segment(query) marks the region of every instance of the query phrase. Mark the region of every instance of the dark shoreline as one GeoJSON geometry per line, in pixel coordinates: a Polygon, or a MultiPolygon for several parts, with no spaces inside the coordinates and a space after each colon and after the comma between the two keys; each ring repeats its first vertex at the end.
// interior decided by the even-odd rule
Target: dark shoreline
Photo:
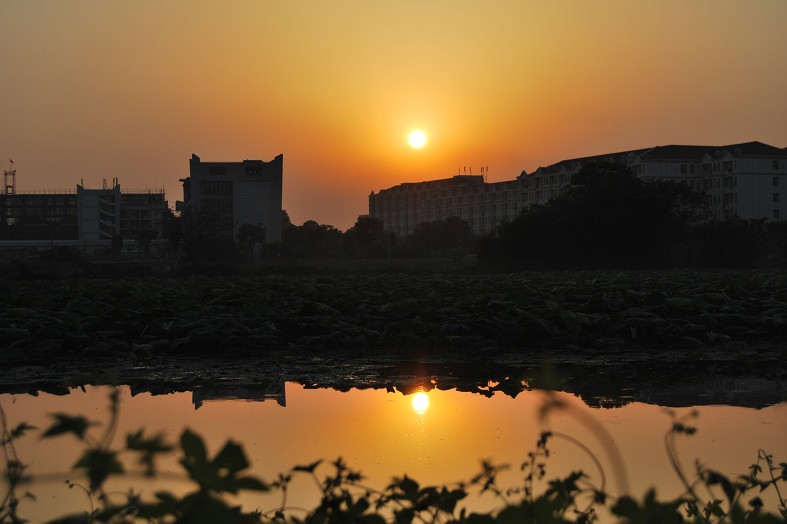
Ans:
{"type": "Polygon", "coordinates": [[[337,274],[98,279],[0,280],[0,392],[67,392],[67,386],[112,382],[154,392],[180,391],[225,384],[253,388],[277,380],[295,381],[309,387],[344,389],[371,387],[407,392],[419,387],[455,388],[489,395],[489,381],[509,395],[527,388],[552,388],[577,392],[592,405],[613,405],[618,402],[667,400],[674,405],[721,402],[758,407],[787,400],[787,274],[779,271],[616,271],[497,274],[337,274]]]}
{"type": "Polygon", "coordinates": [[[690,360],[665,352],[635,352],[623,355],[596,357],[578,354],[542,357],[517,353],[467,355],[461,361],[451,360],[449,355],[434,355],[402,360],[400,355],[366,358],[346,353],[329,356],[276,354],[264,359],[255,358],[221,359],[207,356],[186,358],[156,357],[143,364],[115,358],[101,360],[86,366],[82,363],[34,364],[5,369],[0,375],[0,393],[30,394],[49,393],[58,395],[67,394],[70,388],[92,385],[129,385],[133,394],[147,392],[155,395],[186,391],[209,392],[214,396],[237,395],[240,390],[253,396],[289,382],[296,382],[308,388],[327,388],[342,391],[372,388],[407,394],[423,389],[450,389],[487,396],[497,392],[515,397],[524,390],[550,389],[575,393],[592,407],[608,408],[638,402],[674,407],[719,404],[759,408],[787,401],[787,378],[782,366],[784,350],[780,347],[760,347],[722,351],[716,349],[698,352],[690,360]]]}

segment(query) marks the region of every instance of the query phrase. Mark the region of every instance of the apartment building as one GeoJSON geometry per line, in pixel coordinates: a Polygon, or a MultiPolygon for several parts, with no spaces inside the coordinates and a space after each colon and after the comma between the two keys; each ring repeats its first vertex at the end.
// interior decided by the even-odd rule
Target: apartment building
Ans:
{"type": "Polygon", "coordinates": [[[640,178],[684,183],[705,195],[706,203],[702,211],[704,219],[725,219],[735,217],[748,219],[784,220],[787,216],[785,188],[787,184],[787,148],[781,149],[757,141],[725,146],[698,146],[670,145],[564,160],[546,167],[540,167],[530,174],[523,172],[514,180],[486,184],[482,176],[456,176],[452,178],[416,183],[405,183],[369,194],[369,215],[383,221],[387,229],[401,236],[410,234],[418,223],[455,216],[466,220],[477,235],[494,231],[497,226],[516,217],[522,210],[535,205],[542,205],[566,191],[570,185],[571,177],[587,163],[600,161],[620,163],[628,166],[640,178]]]}
{"type": "Polygon", "coordinates": [[[194,217],[198,218],[200,226],[214,234],[234,238],[237,234],[240,227],[245,224],[264,226],[266,243],[281,241],[282,189],[283,155],[279,155],[269,162],[258,160],[245,160],[241,162],[204,162],[196,155],[192,155],[190,162],[190,177],[181,180],[183,186],[184,200],[177,203],[177,209],[185,213],[192,212],[194,217]]]}

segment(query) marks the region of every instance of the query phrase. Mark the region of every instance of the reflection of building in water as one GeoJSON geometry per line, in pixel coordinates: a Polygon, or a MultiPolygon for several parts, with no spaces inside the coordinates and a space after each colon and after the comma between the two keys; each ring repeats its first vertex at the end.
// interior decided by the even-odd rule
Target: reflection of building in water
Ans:
{"type": "Polygon", "coordinates": [[[620,407],[633,402],[637,402],[673,408],[712,405],[724,405],[760,408],[780,403],[785,400],[785,385],[783,381],[756,377],[739,377],[735,378],[720,378],[705,380],[700,379],[690,383],[669,385],[648,383],[622,389],[617,385],[605,385],[594,387],[569,388],[565,390],[575,392],[589,407],[604,408],[620,407]]]}
{"type": "Polygon", "coordinates": [[[228,385],[218,384],[207,386],[195,387],[192,393],[192,401],[196,409],[200,408],[204,402],[211,401],[234,400],[261,402],[268,400],[275,400],[281,407],[286,407],[285,381],[281,379],[275,382],[256,385],[246,385],[242,386],[227,384],[228,385]]]}

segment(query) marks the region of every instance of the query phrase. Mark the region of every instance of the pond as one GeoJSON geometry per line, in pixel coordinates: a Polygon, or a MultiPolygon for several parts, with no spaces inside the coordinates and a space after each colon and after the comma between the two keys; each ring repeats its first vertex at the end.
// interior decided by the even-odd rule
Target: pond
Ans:
{"type": "MultiPolygon", "coordinates": [[[[364,485],[382,488],[395,476],[407,475],[425,485],[441,485],[467,480],[480,471],[481,458],[514,466],[499,481],[504,487],[521,485],[522,477],[518,467],[535,445],[541,431],[547,429],[573,437],[589,448],[603,466],[609,492],[641,495],[653,485],[661,498],[678,496],[683,490],[665,452],[664,436],[672,420],[664,407],[637,402],[616,402],[615,407],[589,408],[576,394],[525,391],[513,397],[497,392],[488,396],[425,386],[423,393],[406,395],[381,389],[353,389],[348,392],[308,388],[293,382],[281,382],[263,390],[229,388],[156,395],[121,387],[120,423],[115,444],[121,445],[126,433],[144,427],[147,433],[163,432],[170,442],[176,443],[183,429],[189,427],[202,435],[214,454],[228,438],[244,445],[255,474],[267,481],[297,465],[341,457],[366,477],[364,485]],[[544,405],[562,404],[542,415],[544,405]]],[[[756,409],[719,405],[673,408],[678,417],[697,411],[698,417],[688,422],[698,428],[697,435],[678,438],[678,458],[690,475],[697,460],[726,474],[745,473],[761,448],[774,455],[777,462],[787,459],[787,402],[756,409]]],[[[86,483],[82,476],[70,471],[78,455],[79,444],[71,435],[43,442],[34,432],[20,441],[17,450],[37,481],[23,488],[36,495],[36,501],[23,500],[21,514],[34,522],[89,509],[89,500],[79,489],[69,489],[64,480],[86,483]]],[[[42,430],[50,425],[49,413],[81,414],[106,423],[109,387],[89,387],[61,395],[2,394],[0,400],[10,426],[24,420],[42,430]]],[[[553,453],[547,464],[547,479],[582,468],[598,486],[601,475],[593,461],[574,443],[558,437],[549,444],[553,453]]],[[[162,488],[185,493],[189,487],[172,457],[163,462],[163,477],[153,482],[136,477],[114,480],[110,489],[124,492],[131,486],[145,497],[162,488]]],[[[288,506],[312,507],[318,498],[315,487],[308,479],[294,481],[288,500],[288,506]]],[[[241,501],[246,508],[275,509],[280,502],[280,495],[244,495],[241,501]]],[[[500,506],[500,501],[486,495],[468,500],[473,510],[488,510],[500,506]]],[[[128,469],[140,469],[129,461],[128,469]]]]}

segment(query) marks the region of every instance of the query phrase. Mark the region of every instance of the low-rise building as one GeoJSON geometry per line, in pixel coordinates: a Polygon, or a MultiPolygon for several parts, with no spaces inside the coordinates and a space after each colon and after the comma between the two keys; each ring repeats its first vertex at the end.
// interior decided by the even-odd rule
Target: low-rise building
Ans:
{"type": "Polygon", "coordinates": [[[571,177],[587,163],[600,161],[619,163],[629,166],[635,175],[644,179],[680,182],[705,195],[706,202],[702,212],[704,219],[726,219],[734,217],[745,219],[783,220],[787,217],[784,189],[787,184],[787,151],[758,141],[724,146],[694,146],[670,145],[564,160],[546,167],[540,167],[530,174],[523,171],[515,180],[492,183],[485,182],[482,176],[456,176],[452,178],[415,183],[405,183],[369,194],[369,215],[383,221],[387,230],[403,235],[409,235],[418,223],[439,220],[453,215],[466,220],[477,235],[494,231],[497,226],[516,217],[522,210],[535,205],[542,205],[566,191],[571,183],[571,177]]]}

